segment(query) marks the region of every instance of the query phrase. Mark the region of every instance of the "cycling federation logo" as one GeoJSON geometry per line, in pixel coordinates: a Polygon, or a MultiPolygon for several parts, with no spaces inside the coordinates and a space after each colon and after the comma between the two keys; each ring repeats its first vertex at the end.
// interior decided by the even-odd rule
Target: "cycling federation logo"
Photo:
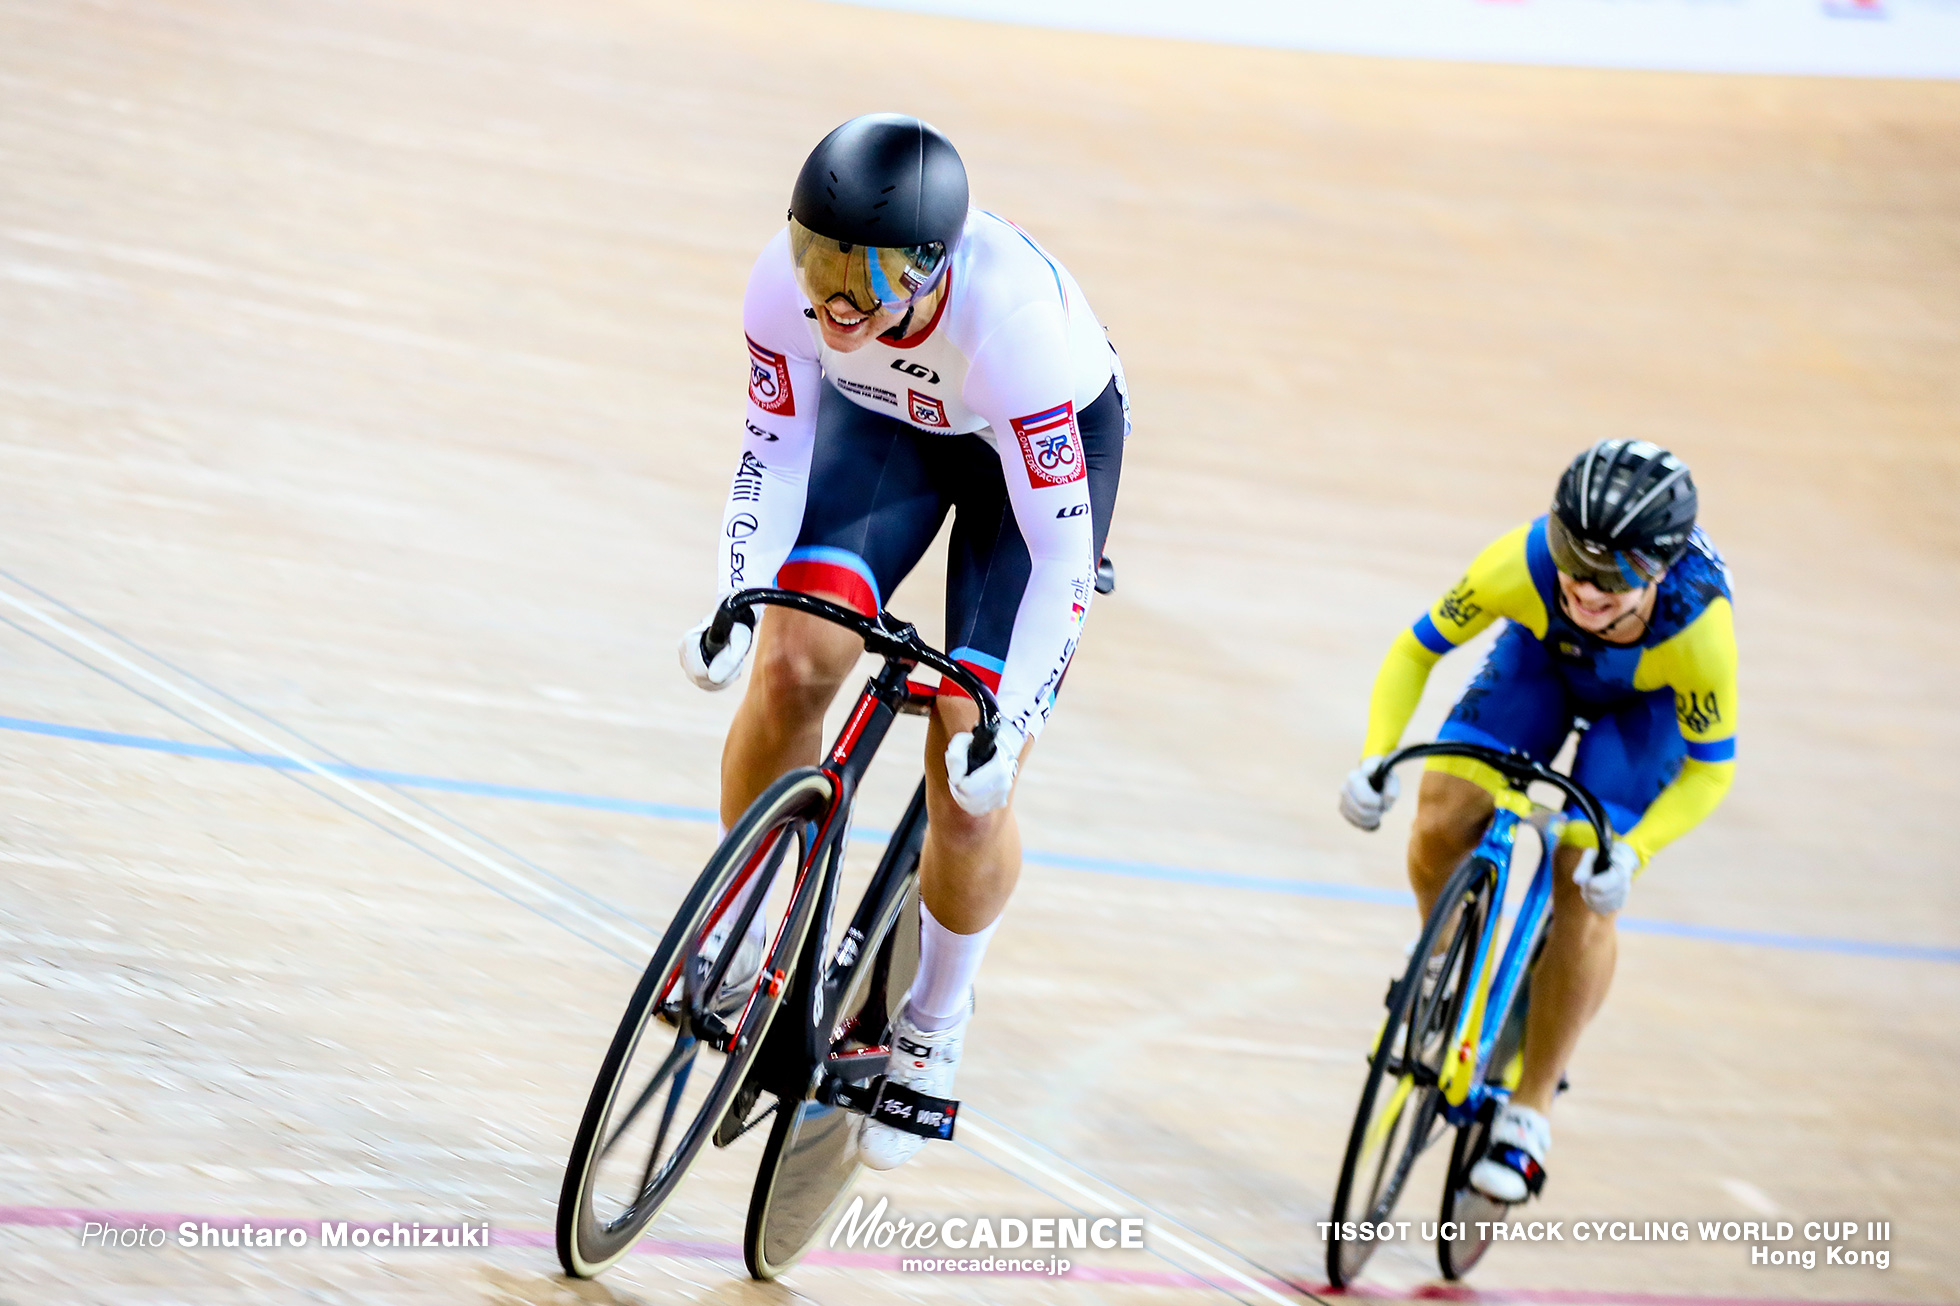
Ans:
{"type": "Polygon", "coordinates": [[[1024,417],[1011,419],[1011,425],[1019,440],[1032,488],[1069,484],[1085,477],[1084,459],[1076,428],[1073,405],[1071,401],[1052,409],[1024,417]]]}
{"type": "Polygon", "coordinates": [[[751,358],[749,393],[752,402],[765,411],[784,416],[795,416],[795,410],[791,382],[784,355],[767,350],[750,338],[747,342],[751,358]]]}
{"type": "Polygon", "coordinates": [[[943,428],[950,428],[943,402],[935,397],[924,395],[917,391],[908,389],[908,406],[911,420],[919,425],[943,428]]]}

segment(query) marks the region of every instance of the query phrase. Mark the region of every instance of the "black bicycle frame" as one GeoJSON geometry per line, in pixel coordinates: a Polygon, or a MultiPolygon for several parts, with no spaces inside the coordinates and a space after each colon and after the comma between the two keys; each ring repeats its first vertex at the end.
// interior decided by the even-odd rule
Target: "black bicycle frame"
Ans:
{"type": "Polygon", "coordinates": [[[918,664],[930,667],[971,696],[981,715],[969,753],[969,769],[982,765],[992,756],[1001,718],[991,690],[970,671],[921,641],[915,628],[883,612],[872,618],[807,594],[777,589],[747,589],[731,595],[720,606],[703,643],[709,659],[725,645],[735,623],[757,606],[782,606],[817,616],[859,634],[868,651],[885,659],[884,666],[867,681],[849,717],[818,767],[833,782],[832,800],[816,824],[803,865],[821,876],[815,914],[794,971],[803,978],[785,1002],[802,1017],[800,1038],[786,1034],[794,1023],[777,1020],[759,1053],[754,1075],[780,1099],[818,1094],[833,1102],[849,1095],[847,1087],[884,1074],[890,1049],[879,1045],[833,1056],[833,1014],[867,962],[877,967],[872,982],[882,978],[890,963],[892,917],[900,910],[926,819],[923,784],[894,832],[851,921],[828,959],[824,926],[834,915],[855,792],[897,713],[928,711],[939,689],[913,684],[909,675],[918,664]],[[882,937],[886,943],[867,958],[862,949],[866,940],[882,937]]]}

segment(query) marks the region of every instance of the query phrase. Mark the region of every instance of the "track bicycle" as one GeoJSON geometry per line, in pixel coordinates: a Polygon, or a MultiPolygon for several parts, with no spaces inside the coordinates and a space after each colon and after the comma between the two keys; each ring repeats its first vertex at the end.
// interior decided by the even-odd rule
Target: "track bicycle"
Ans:
{"type": "Polygon", "coordinates": [[[1488,764],[1509,782],[1477,847],[1452,875],[1430,911],[1403,975],[1391,982],[1384,1002],[1389,1011],[1369,1057],[1368,1069],[1333,1202],[1326,1265],[1330,1285],[1351,1286],[1379,1241],[1341,1236],[1343,1223],[1379,1225],[1389,1219],[1418,1157],[1454,1128],[1437,1236],[1438,1265],[1446,1278],[1459,1279],[1479,1261],[1490,1241],[1476,1233],[1478,1224],[1503,1223],[1510,1208],[1470,1187],[1467,1174],[1482,1156],[1491,1122],[1517,1082],[1531,971],[1544,944],[1552,906],[1553,853],[1566,819],[1559,811],[1531,803],[1527,786],[1538,781],[1560,790],[1595,832],[1602,866],[1611,856],[1612,829],[1600,803],[1577,782],[1520,752],[1454,740],[1406,746],[1382,760],[1368,779],[1378,793],[1397,764],[1425,756],[1461,756],[1488,764]],[[1517,833],[1522,824],[1537,833],[1541,856],[1498,958],[1496,945],[1517,833]]]}
{"type": "Polygon", "coordinates": [[[910,988],[917,965],[917,875],[926,826],[925,787],[921,781],[843,932],[834,931],[846,841],[858,785],[897,713],[926,714],[936,694],[956,685],[980,708],[968,765],[981,766],[993,755],[1000,719],[994,697],[973,673],[922,642],[914,628],[883,612],[873,618],[802,593],[761,587],[732,593],[719,607],[703,645],[709,658],[726,645],[734,622],[761,605],[790,607],[855,631],[884,666],[869,679],[822,763],[791,770],[762,793],[729,831],[684,900],[642,975],[600,1068],[572,1148],[558,1206],[557,1245],[562,1268],[573,1277],[594,1277],[622,1259],[673,1195],[706,1144],[722,1147],[770,1120],[748,1211],[743,1247],[747,1268],[756,1279],[774,1279],[795,1261],[835,1215],[858,1173],[856,1134],[862,1114],[926,1138],[952,1138],[959,1104],[886,1082],[891,1016],[910,988]],[[761,922],[764,958],[751,982],[736,959],[761,922]],[[939,672],[938,687],[909,679],[919,665],[939,672]]]}

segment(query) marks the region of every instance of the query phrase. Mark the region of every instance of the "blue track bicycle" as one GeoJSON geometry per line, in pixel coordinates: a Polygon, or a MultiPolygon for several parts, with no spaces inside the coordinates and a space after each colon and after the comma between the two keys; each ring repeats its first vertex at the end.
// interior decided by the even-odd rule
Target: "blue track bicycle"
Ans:
{"type": "Polygon", "coordinates": [[[1505,1220],[1509,1208],[1468,1186],[1467,1173],[1482,1155],[1490,1123],[1518,1080],[1531,970],[1542,948],[1551,914],[1552,854],[1567,819],[1558,811],[1531,803],[1525,791],[1534,781],[1558,788],[1595,832],[1603,864],[1611,852],[1612,829],[1599,802],[1579,784],[1524,754],[1466,742],[1442,741],[1405,747],[1384,759],[1369,779],[1378,792],[1395,766],[1425,756],[1461,756],[1486,764],[1510,781],[1477,848],[1452,875],[1427,918],[1404,975],[1390,983],[1386,998],[1388,1015],[1376,1040],[1334,1198],[1326,1262],[1329,1281],[1335,1288],[1350,1285],[1381,1241],[1365,1235],[1389,1220],[1418,1157],[1455,1129],[1436,1240],[1440,1269],[1447,1278],[1459,1279],[1478,1261],[1489,1243],[1476,1226],[1505,1220]],[[1499,953],[1498,933],[1519,826],[1535,831],[1541,858],[1499,953]]]}

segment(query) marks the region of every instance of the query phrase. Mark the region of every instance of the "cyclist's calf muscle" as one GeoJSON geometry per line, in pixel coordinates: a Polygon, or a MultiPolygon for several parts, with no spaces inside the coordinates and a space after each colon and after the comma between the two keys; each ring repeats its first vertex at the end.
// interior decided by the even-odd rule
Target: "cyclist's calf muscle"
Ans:
{"type": "MultiPolygon", "coordinates": [[[[986,928],[1000,916],[1018,880],[1022,851],[1012,805],[979,817],[966,812],[954,801],[947,783],[944,755],[953,735],[973,729],[979,714],[969,699],[951,696],[936,701],[925,748],[928,826],[921,862],[921,893],[937,921],[955,934],[972,934],[986,928]]],[[[1023,766],[1034,744],[1028,740],[1020,753],[1023,766]]]]}
{"type": "Polygon", "coordinates": [[[1605,1001],[1617,963],[1617,937],[1614,916],[1602,916],[1590,910],[1572,876],[1583,849],[1563,844],[1554,853],[1553,908],[1546,947],[1532,973],[1531,1006],[1527,1016],[1523,1074],[1512,1100],[1548,1113],[1562,1075],[1585,1028],[1605,1001]]]}

